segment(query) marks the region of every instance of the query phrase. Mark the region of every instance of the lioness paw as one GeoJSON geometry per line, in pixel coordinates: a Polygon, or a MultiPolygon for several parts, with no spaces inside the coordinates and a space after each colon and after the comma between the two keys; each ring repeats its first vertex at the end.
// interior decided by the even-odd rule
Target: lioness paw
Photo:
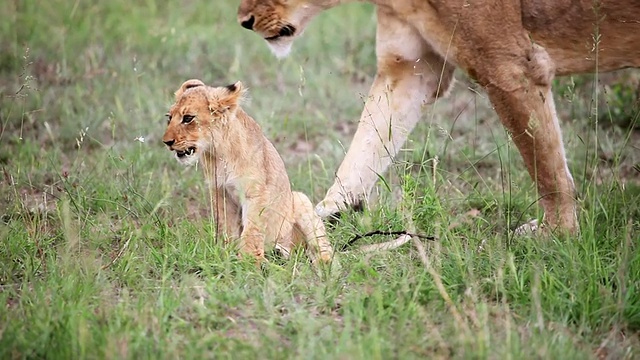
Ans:
{"type": "Polygon", "coordinates": [[[357,200],[352,196],[346,196],[341,194],[333,195],[327,194],[324,200],[317,204],[314,209],[317,215],[321,217],[321,218],[325,218],[336,215],[341,212],[351,209],[358,211],[362,210],[363,201],[357,200]]]}
{"type": "Polygon", "coordinates": [[[521,225],[514,230],[514,234],[517,236],[531,236],[539,234],[542,232],[544,227],[543,224],[538,221],[538,219],[535,219],[521,225]]]}
{"type": "Polygon", "coordinates": [[[346,205],[341,209],[335,201],[325,199],[316,205],[315,210],[316,214],[322,218],[325,218],[338,213],[342,210],[346,209],[346,205]]]}

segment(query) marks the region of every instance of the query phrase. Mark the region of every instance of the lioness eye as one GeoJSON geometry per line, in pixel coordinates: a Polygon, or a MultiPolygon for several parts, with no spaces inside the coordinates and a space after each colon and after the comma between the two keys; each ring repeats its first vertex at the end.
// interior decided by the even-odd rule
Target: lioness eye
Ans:
{"type": "Polygon", "coordinates": [[[196,116],[190,115],[184,115],[182,121],[182,123],[187,124],[191,122],[192,122],[195,117],[196,116]]]}

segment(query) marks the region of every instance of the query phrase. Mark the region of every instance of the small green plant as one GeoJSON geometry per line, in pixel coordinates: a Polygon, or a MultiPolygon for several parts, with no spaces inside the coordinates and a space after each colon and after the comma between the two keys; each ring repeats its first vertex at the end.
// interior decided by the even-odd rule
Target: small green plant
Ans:
{"type": "Polygon", "coordinates": [[[638,115],[640,112],[640,82],[629,79],[625,79],[605,87],[605,95],[607,99],[607,107],[600,116],[600,122],[609,122],[613,125],[623,128],[631,127],[637,129],[640,123],[638,120],[638,115]]]}

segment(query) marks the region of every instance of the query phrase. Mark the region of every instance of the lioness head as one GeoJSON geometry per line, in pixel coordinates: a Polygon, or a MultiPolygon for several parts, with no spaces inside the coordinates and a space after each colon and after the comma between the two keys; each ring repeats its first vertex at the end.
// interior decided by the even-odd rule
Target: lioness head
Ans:
{"type": "Polygon", "coordinates": [[[167,115],[168,119],[168,125],[162,140],[168,146],[169,150],[174,151],[177,160],[186,165],[190,165],[196,163],[200,155],[215,145],[216,138],[224,133],[227,122],[234,118],[244,91],[243,84],[239,82],[223,87],[213,87],[207,86],[201,81],[194,78],[183,83],[175,93],[175,102],[171,107],[167,115]]]}
{"type": "Polygon", "coordinates": [[[320,12],[337,2],[334,0],[242,0],[238,10],[238,22],[245,28],[254,31],[262,36],[267,42],[274,54],[278,57],[286,57],[290,51],[294,39],[300,35],[313,17],[320,12]]]}

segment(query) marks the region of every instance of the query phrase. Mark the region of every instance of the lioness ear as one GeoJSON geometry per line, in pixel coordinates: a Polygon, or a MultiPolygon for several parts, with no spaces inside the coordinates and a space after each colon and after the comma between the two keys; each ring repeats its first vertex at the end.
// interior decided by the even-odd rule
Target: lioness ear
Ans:
{"type": "Polygon", "coordinates": [[[233,109],[239,105],[243,101],[246,90],[241,82],[237,81],[236,83],[225,86],[226,91],[225,95],[221,97],[220,101],[222,105],[228,109],[233,109]]]}
{"type": "Polygon", "coordinates": [[[175,96],[176,100],[180,98],[186,90],[192,88],[200,86],[205,86],[205,85],[201,80],[195,79],[191,79],[184,82],[179,89],[175,92],[175,96]]]}

